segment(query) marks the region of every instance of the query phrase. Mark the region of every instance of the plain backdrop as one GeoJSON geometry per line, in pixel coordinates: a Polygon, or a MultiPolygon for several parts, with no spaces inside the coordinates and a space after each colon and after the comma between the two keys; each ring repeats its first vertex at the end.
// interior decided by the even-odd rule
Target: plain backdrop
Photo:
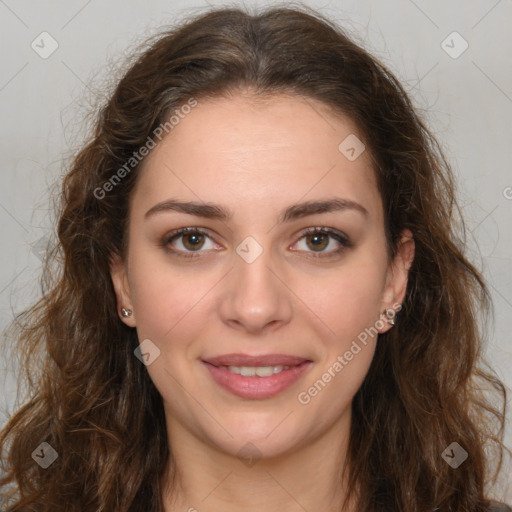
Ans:
{"type": "MultiPolygon", "coordinates": [[[[489,328],[488,360],[510,389],[512,385],[512,349],[510,326],[512,315],[512,122],[512,30],[512,3],[508,0],[464,0],[320,1],[306,0],[304,4],[317,9],[347,30],[356,40],[384,62],[402,82],[422,116],[440,141],[457,177],[459,199],[468,230],[468,254],[477,267],[483,270],[494,299],[495,321],[489,328]]],[[[0,0],[0,39],[2,44],[0,85],[1,151],[0,224],[2,249],[0,253],[0,327],[4,329],[15,314],[38,298],[41,267],[45,244],[53,228],[49,191],[65,170],[62,159],[69,156],[84,135],[88,105],[114,73],[112,65],[121,60],[144,39],[158,30],[212,6],[244,6],[242,2],[144,0],[136,1],[63,0],[59,1],[0,0]]],[[[0,357],[0,424],[4,422],[15,406],[14,362],[3,353],[0,357]]],[[[512,503],[512,486],[507,477],[512,471],[506,468],[498,496],[512,503]]],[[[245,5],[251,7],[274,5],[278,2],[245,1],[245,5]]],[[[510,417],[507,426],[507,445],[512,446],[510,417]]]]}

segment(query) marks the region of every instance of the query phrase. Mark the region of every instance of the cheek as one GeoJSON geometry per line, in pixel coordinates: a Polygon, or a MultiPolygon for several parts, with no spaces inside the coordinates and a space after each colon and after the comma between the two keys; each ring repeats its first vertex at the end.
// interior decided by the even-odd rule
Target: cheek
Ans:
{"type": "Polygon", "coordinates": [[[329,339],[336,343],[343,341],[351,340],[367,327],[374,326],[380,315],[380,308],[385,280],[385,264],[370,256],[366,257],[362,254],[357,254],[352,260],[332,271],[317,275],[315,280],[300,280],[297,284],[298,295],[303,299],[314,317],[320,320],[329,339]]]}
{"type": "Polygon", "coordinates": [[[142,250],[138,255],[134,252],[130,265],[130,291],[136,317],[138,334],[140,339],[148,338],[153,339],[163,347],[172,342],[174,346],[177,340],[183,340],[183,344],[195,335],[205,317],[205,310],[208,306],[209,292],[219,280],[219,273],[204,271],[198,272],[186,267],[167,261],[165,256],[155,254],[150,252],[144,254],[142,250]]]}
{"type": "Polygon", "coordinates": [[[338,293],[338,302],[339,306],[337,309],[333,307],[331,313],[337,322],[337,328],[352,337],[356,336],[361,330],[375,323],[379,317],[379,308],[382,296],[383,276],[376,272],[375,267],[367,266],[362,266],[356,271],[349,273],[340,285],[338,293]]]}
{"type": "Polygon", "coordinates": [[[374,265],[358,265],[358,271],[352,268],[341,271],[326,281],[322,291],[318,288],[310,298],[310,305],[316,316],[323,321],[318,324],[323,326],[315,332],[315,339],[320,358],[318,366],[298,397],[299,403],[305,405],[308,412],[329,408],[329,414],[318,414],[322,425],[327,424],[349,405],[365,379],[374,356],[377,339],[377,324],[380,320],[379,309],[383,280],[383,276],[374,265]]]}
{"type": "Polygon", "coordinates": [[[136,283],[132,295],[133,303],[136,314],[138,332],[146,337],[153,337],[163,340],[164,337],[180,327],[182,322],[186,322],[187,316],[192,312],[194,305],[198,303],[204,292],[196,287],[185,286],[179,279],[169,279],[164,275],[154,272],[148,272],[141,275],[133,281],[136,283]]]}

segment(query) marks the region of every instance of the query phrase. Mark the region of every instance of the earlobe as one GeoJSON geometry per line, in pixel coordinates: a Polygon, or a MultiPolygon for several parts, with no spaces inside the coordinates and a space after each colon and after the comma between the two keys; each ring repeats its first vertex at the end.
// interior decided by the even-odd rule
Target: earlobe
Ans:
{"type": "Polygon", "coordinates": [[[131,327],[135,327],[135,317],[134,317],[127,272],[125,263],[118,254],[111,255],[110,264],[110,273],[116,295],[118,314],[121,320],[127,325],[131,327]]]}

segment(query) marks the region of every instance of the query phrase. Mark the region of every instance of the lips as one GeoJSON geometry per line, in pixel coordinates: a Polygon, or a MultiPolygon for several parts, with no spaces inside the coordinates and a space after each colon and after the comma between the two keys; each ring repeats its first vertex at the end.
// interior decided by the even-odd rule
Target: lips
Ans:
{"type": "Polygon", "coordinates": [[[203,361],[217,367],[226,366],[248,367],[269,366],[296,366],[309,360],[303,357],[280,354],[271,354],[255,356],[252,356],[244,354],[235,353],[233,354],[227,354],[205,359],[203,361]]]}
{"type": "Polygon", "coordinates": [[[312,361],[302,357],[279,354],[271,354],[256,356],[251,356],[244,354],[227,354],[202,360],[201,362],[212,378],[220,387],[234,395],[247,399],[267,399],[277,395],[292,387],[313,365],[312,361]],[[261,369],[258,374],[254,376],[255,368],[261,369]]]}
{"type": "MultiPolygon", "coordinates": [[[[233,365],[227,366],[215,366],[202,360],[202,364],[219,387],[232,394],[242,398],[254,400],[262,400],[271,398],[281,393],[290,388],[312,367],[313,362],[303,359],[301,364],[289,366],[276,365],[280,369],[278,372],[268,376],[247,376],[232,372],[233,365]]],[[[235,359],[230,357],[229,361],[244,361],[254,365],[257,358],[244,356],[244,359],[235,359]]],[[[272,360],[268,357],[262,359],[267,363],[269,361],[283,361],[283,359],[277,359],[274,355],[272,360]]],[[[302,358],[292,358],[286,356],[285,362],[294,362],[302,358]]],[[[218,360],[226,362],[228,360],[219,358],[218,360]]]]}

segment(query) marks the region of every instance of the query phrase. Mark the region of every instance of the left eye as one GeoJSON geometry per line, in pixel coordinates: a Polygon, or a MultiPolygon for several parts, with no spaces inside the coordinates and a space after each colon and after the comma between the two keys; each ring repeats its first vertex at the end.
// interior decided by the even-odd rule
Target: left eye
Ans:
{"type": "Polygon", "coordinates": [[[347,236],[340,232],[331,229],[318,227],[308,229],[300,238],[298,243],[304,239],[306,246],[310,248],[313,247],[313,253],[319,253],[312,256],[321,257],[324,253],[328,253],[325,255],[330,255],[339,253],[348,247],[352,246],[347,236]],[[333,238],[340,247],[329,250],[324,250],[331,245],[332,238],[333,238]]]}
{"type": "MultiPolygon", "coordinates": [[[[192,253],[202,252],[201,249],[213,249],[214,244],[210,235],[205,231],[200,228],[189,227],[180,229],[170,233],[162,241],[162,245],[179,256],[188,257],[196,256],[192,253]],[[205,247],[206,240],[210,241],[210,247],[205,247]]],[[[347,236],[340,232],[331,229],[315,227],[317,228],[310,228],[300,236],[299,241],[295,244],[297,245],[304,239],[307,249],[298,249],[306,252],[312,252],[314,257],[320,257],[324,254],[329,255],[336,254],[351,246],[351,244],[347,236]],[[333,239],[335,240],[339,247],[326,250],[330,246],[333,239]]]]}

